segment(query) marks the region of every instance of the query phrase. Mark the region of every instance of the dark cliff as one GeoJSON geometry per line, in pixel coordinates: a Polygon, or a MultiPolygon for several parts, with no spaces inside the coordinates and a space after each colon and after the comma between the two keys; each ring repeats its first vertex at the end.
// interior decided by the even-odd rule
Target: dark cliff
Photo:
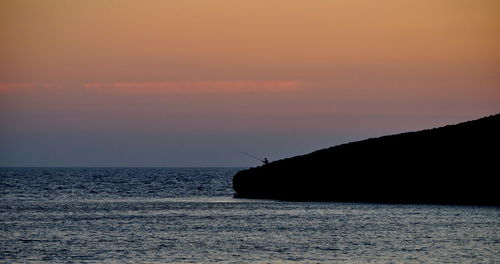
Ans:
{"type": "Polygon", "coordinates": [[[481,204],[500,205],[498,186],[495,180],[499,178],[500,158],[500,114],[472,121],[438,128],[368,139],[336,146],[311,153],[306,155],[289,158],[269,163],[260,167],[240,171],[233,177],[233,187],[236,192],[236,197],[307,201],[340,201],[363,202],[413,203],[464,204],[481,204]]]}

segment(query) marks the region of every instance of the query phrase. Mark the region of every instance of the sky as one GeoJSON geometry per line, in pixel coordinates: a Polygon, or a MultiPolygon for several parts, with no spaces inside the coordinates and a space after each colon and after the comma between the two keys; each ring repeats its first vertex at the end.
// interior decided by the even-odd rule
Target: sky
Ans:
{"type": "Polygon", "coordinates": [[[496,0],[198,0],[93,0],[77,1],[55,0],[1,0],[0,8],[0,166],[257,166],[260,162],[241,153],[247,153],[273,161],[356,140],[462,122],[500,112],[500,2],[496,0]]]}

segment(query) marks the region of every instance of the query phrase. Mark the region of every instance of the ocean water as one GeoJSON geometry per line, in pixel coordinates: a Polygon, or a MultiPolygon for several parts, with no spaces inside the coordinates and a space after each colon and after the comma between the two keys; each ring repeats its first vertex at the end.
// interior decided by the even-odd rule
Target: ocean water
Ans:
{"type": "Polygon", "coordinates": [[[231,178],[239,168],[0,168],[0,263],[7,263],[500,263],[500,207],[379,204],[314,202],[289,202],[237,199],[232,198],[231,178]]]}

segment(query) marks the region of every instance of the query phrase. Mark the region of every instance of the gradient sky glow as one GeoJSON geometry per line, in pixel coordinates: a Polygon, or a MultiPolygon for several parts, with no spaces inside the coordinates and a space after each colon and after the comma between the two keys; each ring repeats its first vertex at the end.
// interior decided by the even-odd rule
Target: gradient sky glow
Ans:
{"type": "Polygon", "coordinates": [[[354,140],[460,122],[500,112],[500,2],[496,0],[271,0],[168,0],[93,0],[77,1],[55,0],[3,0],[0,5],[0,166],[255,166],[257,162],[240,153],[245,152],[275,160],[354,140]]]}

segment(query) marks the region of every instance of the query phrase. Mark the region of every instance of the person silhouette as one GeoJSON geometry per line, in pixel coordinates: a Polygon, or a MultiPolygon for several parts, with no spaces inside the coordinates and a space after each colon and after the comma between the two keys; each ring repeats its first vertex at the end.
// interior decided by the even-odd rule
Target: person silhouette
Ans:
{"type": "Polygon", "coordinates": [[[262,161],[264,164],[268,164],[269,162],[267,158],[263,158],[265,159],[262,161]]]}

